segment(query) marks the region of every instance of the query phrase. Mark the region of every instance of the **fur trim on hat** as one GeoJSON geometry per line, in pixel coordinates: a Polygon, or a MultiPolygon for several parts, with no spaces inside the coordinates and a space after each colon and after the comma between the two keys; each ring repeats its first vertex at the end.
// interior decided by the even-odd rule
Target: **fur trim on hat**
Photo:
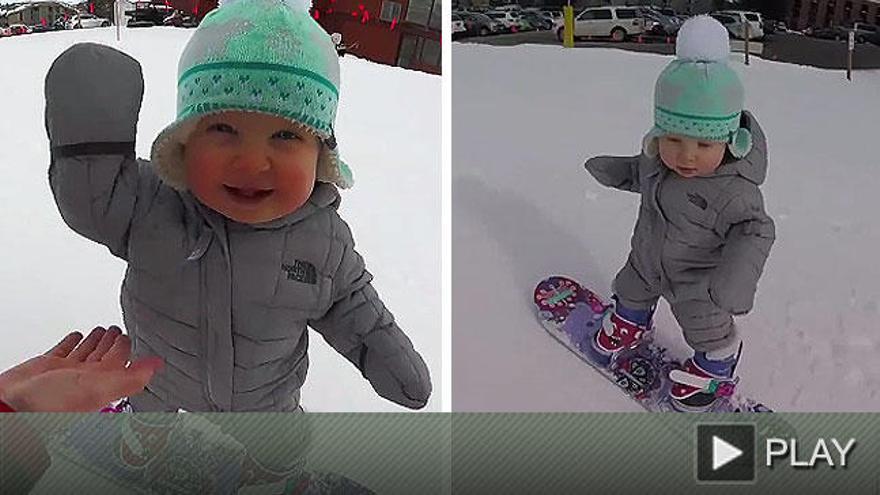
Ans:
{"type": "MultiPolygon", "coordinates": [[[[212,114],[208,114],[188,119],[178,124],[173,124],[161,132],[154,142],[151,151],[151,161],[156,167],[156,171],[160,178],[169,186],[179,191],[184,191],[188,190],[184,157],[186,143],[202,118],[212,114]]],[[[347,164],[341,160],[337,151],[334,138],[324,139],[318,137],[321,147],[316,172],[316,181],[332,183],[343,189],[350,188],[353,184],[353,176],[347,164]]]]}

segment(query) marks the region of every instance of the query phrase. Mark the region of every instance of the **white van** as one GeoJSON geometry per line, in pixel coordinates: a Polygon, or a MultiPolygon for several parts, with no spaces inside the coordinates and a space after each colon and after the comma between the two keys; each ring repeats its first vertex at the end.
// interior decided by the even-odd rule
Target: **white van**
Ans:
{"type": "MultiPolygon", "coordinates": [[[[747,22],[749,25],[749,39],[761,39],[764,37],[763,26],[763,20],[760,13],[748,11],[728,10],[724,10],[716,13],[732,17],[738,20],[744,31],[744,27],[747,22]]],[[[746,35],[736,33],[736,36],[743,39],[746,35]]]]}
{"type": "MultiPolygon", "coordinates": [[[[645,33],[645,19],[640,16],[636,8],[622,7],[600,7],[598,8],[588,8],[581,12],[574,20],[574,37],[609,37],[618,42],[624,41],[629,37],[645,33]]],[[[555,29],[559,40],[563,41],[564,31],[564,20],[559,20],[555,29]]]]}

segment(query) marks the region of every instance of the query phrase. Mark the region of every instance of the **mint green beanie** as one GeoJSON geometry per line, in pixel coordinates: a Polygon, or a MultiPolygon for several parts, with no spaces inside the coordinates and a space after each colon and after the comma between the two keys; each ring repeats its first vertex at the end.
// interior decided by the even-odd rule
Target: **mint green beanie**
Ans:
{"type": "Polygon", "coordinates": [[[318,137],[322,144],[317,170],[317,180],[346,188],[354,184],[351,171],[339,157],[334,130],[334,125],[339,96],[339,65],[337,52],[331,38],[310,15],[307,0],[227,0],[203,19],[183,51],[178,67],[176,120],[162,131],[152,145],[151,160],[164,181],[178,190],[187,190],[183,151],[190,134],[204,116],[225,111],[256,112],[281,117],[300,124],[318,137]]]}
{"type": "Polygon", "coordinates": [[[668,64],[656,81],[654,97],[654,126],[643,141],[643,151],[650,156],[656,156],[658,152],[656,139],[671,133],[702,140],[726,142],[730,153],[737,158],[743,157],[751,150],[752,140],[748,130],[740,127],[741,116],[744,106],[744,89],[737,73],[727,64],[730,52],[727,30],[721,23],[709,16],[704,15],[691,18],[682,25],[676,43],[676,59],[668,64]]]}

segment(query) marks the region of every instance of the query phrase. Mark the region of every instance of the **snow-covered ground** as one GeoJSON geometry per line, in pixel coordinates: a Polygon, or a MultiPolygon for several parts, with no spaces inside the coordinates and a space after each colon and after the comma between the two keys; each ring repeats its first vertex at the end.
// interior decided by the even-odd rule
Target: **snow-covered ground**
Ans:
{"type": "MultiPolygon", "coordinates": [[[[138,131],[137,154],[146,158],[155,135],[175,117],[176,62],[192,30],[157,28],[123,30],[123,41],[117,44],[115,27],[47,33],[0,39],[0,94],[4,98],[0,125],[0,165],[7,182],[0,192],[0,289],[0,371],[49,348],[72,328],[86,332],[95,325],[121,324],[118,296],[125,265],[104,248],[73,233],[62,221],[49,190],[47,176],[49,154],[43,119],[43,79],[54,58],[75,42],[93,41],[116,47],[139,59],[145,75],[145,94],[138,131]]],[[[426,410],[440,411],[441,346],[440,331],[440,78],[348,57],[342,59],[342,86],[337,131],[341,152],[355,173],[356,187],[343,193],[342,214],[351,225],[358,247],[375,279],[374,284],[431,369],[435,393],[426,410]]],[[[406,410],[377,396],[357,370],[313,332],[311,340],[311,368],[303,393],[303,404],[309,411],[401,411],[406,410]]]]}
{"type": "MultiPolygon", "coordinates": [[[[626,259],[639,196],[601,187],[583,168],[584,159],[597,154],[637,154],[641,138],[652,123],[652,92],[656,77],[671,57],[606,49],[566,49],[550,46],[491,47],[473,44],[453,44],[452,160],[453,262],[452,408],[458,411],[638,411],[642,409],[549,336],[536,321],[531,300],[533,288],[545,275],[568,274],[608,295],[612,279],[626,259]]],[[[767,133],[770,152],[769,176],[763,187],[767,210],[776,222],[778,238],[766,266],[752,313],[738,320],[746,344],[740,368],[743,389],[781,411],[880,411],[880,221],[878,126],[880,115],[880,71],[854,73],[854,82],[847,82],[844,73],[770,62],[755,57],[747,68],[739,55],[732,57],[746,87],[747,103],[767,133]]],[[[662,302],[656,318],[659,339],[683,357],[689,351],[667,306],[662,302]]]]}

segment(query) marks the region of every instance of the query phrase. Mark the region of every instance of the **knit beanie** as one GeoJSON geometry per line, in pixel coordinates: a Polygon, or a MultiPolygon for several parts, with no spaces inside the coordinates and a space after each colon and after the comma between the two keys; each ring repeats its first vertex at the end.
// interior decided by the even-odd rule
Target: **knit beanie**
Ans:
{"type": "Polygon", "coordinates": [[[726,142],[731,155],[738,158],[744,157],[752,148],[752,138],[749,130],[739,127],[744,104],[744,89],[738,75],[728,64],[730,49],[727,29],[718,21],[707,15],[691,17],[680,28],[676,44],[676,58],[666,66],[656,82],[654,96],[654,126],[643,139],[643,152],[649,156],[656,156],[658,152],[657,139],[665,135],[674,134],[707,141],[726,142]]]}
{"type": "Polygon", "coordinates": [[[353,186],[352,172],[339,156],[334,131],[334,125],[339,95],[339,62],[335,47],[328,34],[309,14],[309,0],[226,0],[204,18],[184,49],[178,65],[177,90],[177,118],[158,135],[152,146],[151,159],[160,177],[177,190],[187,190],[184,156],[185,144],[200,120],[207,115],[228,111],[255,112],[284,118],[301,125],[316,135],[322,145],[317,167],[317,180],[345,188],[353,186]]]}

